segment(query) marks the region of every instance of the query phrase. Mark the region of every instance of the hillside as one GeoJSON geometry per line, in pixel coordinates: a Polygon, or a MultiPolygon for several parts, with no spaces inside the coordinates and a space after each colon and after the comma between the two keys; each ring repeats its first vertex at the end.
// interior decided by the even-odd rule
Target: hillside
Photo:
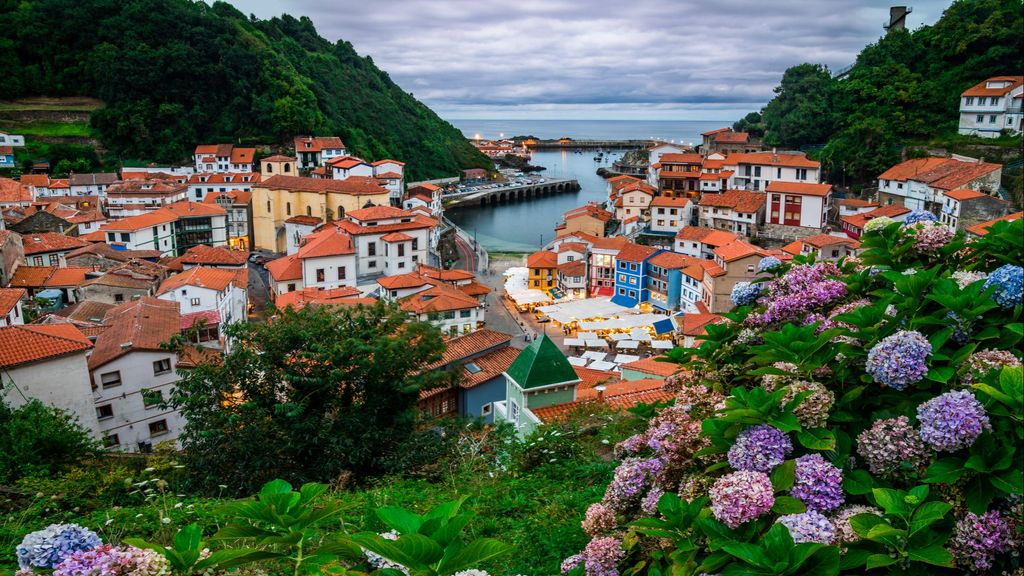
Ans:
{"type": "MultiPolygon", "coordinates": [[[[804,63],[787,70],[771,101],[758,113],[753,113],[737,123],[737,128],[764,132],[767,144],[789,148],[821,149],[819,154],[833,182],[867,183],[899,159],[905,145],[942,146],[961,144],[956,137],[960,93],[985,78],[998,75],[1020,75],[1024,69],[1024,23],[1019,0],[956,0],[935,24],[910,31],[895,31],[864,48],[847,74],[837,80],[824,65],[804,63]]],[[[1020,150],[1020,139],[1001,138],[1002,145],[1020,150]]]]}
{"type": "Polygon", "coordinates": [[[390,157],[407,161],[410,179],[451,175],[462,168],[491,166],[459,132],[391,80],[369,57],[361,57],[347,41],[332,43],[318,35],[310,19],[287,16],[266,20],[249,18],[225,2],[209,4],[187,0],[0,0],[0,62],[4,62],[4,80],[0,85],[0,100],[40,96],[86,96],[101,99],[107,105],[91,113],[92,132],[115,157],[171,162],[186,160],[197,142],[225,141],[270,144],[288,143],[296,133],[339,134],[353,153],[371,159],[390,157]]]}

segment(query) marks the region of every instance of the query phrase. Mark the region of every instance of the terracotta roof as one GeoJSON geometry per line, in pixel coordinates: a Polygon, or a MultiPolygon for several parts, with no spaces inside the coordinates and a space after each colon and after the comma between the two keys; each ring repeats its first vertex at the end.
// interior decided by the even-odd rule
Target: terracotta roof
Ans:
{"type": "Polygon", "coordinates": [[[575,277],[585,276],[586,272],[586,263],[582,260],[574,260],[557,265],[558,273],[564,276],[575,277]]]}
{"type": "Polygon", "coordinates": [[[261,162],[294,162],[296,159],[293,157],[278,154],[270,156],[261,159],[261,162]]]}
{"type": "Polygon", "coordinates": [[[179,303],[150,297],[144,297],[140,299],[122,304],[108,311],[103,321],[110,327],[97,337],[94,351],[89,360],[89,370],[94,370],[131,351],[137,350],[162,351],[161,345],[180,332],[179,303]]]}
{"type": "Polygon", "coordinates": [[[440,312],[479,307],[479,301],[450,285],[441,283],[433,285],[432,287],[402,299],[399,302],[399,307],[403,310],[416,314],[424,314],[432,312],[440,312]]]}
{"type": "Polygon", "coordinates": [[[349,156],[341,156],[327,161],[327,165],[341,169],[349,169],[361,165],[368,165],[370,164],[360,158],[349,156]]]}
{"type": "Polygon", "coordinates": [[[279,295],[274,302],[278,308],[285,308],[289,306],[298,309],[311,305],[322,306],[338,306],[368,304],[374,303],[377,299],[361,297],[359,290],[353,287],[341,287],[332,289],[306,288],[279,295]]]}
{"type": "Polygon", "coordinates": [[[356,250],[351,237],[336,227],[326,227],[305,237],[304,242],[295,255],[300,259],[346,255],[355,254],[356,250]]]}
{"type": "MultiPolygon", "coordinates": [[[[615,410],[625,410],[641,403],[653,403],[659,401],[667,401],[673,398],[672,394],[663,390],[661,380],[653,379],[644,379],[633,381],[620,381],[606,384],[603,396],[600,402],[615,410]]],[[[564,404],[544,407],[530,410],[536,417],[543,421],[555,421],[563,418],[573,410],[584,405],[595,405],[599,403],[596,390],[592,389],[577,390],[577,401],[564,404]]]]}
{"type": "Polygon", "coordinates": [[[296,254],[285,256],[266,263],[265,266],[271,278],[277,282],[282,282],[290,280],[298,280],[302,279],[302,264],[296,254]]]}
{"type": "Polygon", "coordinates": [[[829,234],[820,234],[802,238],[801,241],[816,248],[821,248],[834,245],[841,244],[856,248],[860,246],[860,242],[847,237],[840,237],[829,234]]]}
{"type": "Polygon", "coordinates": [[[614,236],[602,238],[596,237],[592,240],[592,249],[599,250],[619,251],[629,243],[628,239],[622,236],[614,236]]]}
{"type": "Polygon", "coordinates": [[[388,172],[378,173],[373,176],[378,179],[389,180],[400,179],[404,178],[403,174],[397,172],[389,171],[388,172]]]}
{"type": "Polygon", "coordinates": [[[620,365],[620,368],[650,374],[664,378],[673,375],[682,368],[677,364],[670,362],[659,361],[654,357],[636,360],[632,362],[620,365]]]}
{"type": "Polygon", "coordinates": [[[630,243],[622,248],[617,255],[617,259],[632,262],[642,262],[660,250],[654,247],[630,243]]]}
{"type": "Polygon", "coordinates": [[[576,252],[581,254],[585,254],[587,250],[587,245],[581,242],[561,242],[557,250],[558,253],[570,252],[576,252]]]}
{"type": "Polygon", "coordinates": [[[220,206],[183,200],[165,205],[161,210],[166,211],[178,217],[195,217],[226,215],[225,209],[220,206]]]}
{"type": "Polygon", "coordinates": [[[121,219],[108,222],[101,227],[101,232],[112,231],[133,231],[153,227],[172,222],[177,220],[177,216],[172,212],[159,209],[147,213],[128,217],[121,219]]]}
{"type": "Polygon", "coordinates": [[[48,187],[49,183],[49,176],[46,174],[24,174],[19,177],[19,183],[36,187],[48,187]]]}
{"type": "Polygon", "coordinates": [[[24,248],[24,254],[27,256],[52,252],[63,251],[68,251],[88,245],[87,243],[77,238],[54,232],[40,232],[36,233],[22,234],[22,241],[24,248]]]}
{"type": "Polygon", "coordinates": [[[717,256],[721,258],[726,262],[730,262],[753,255],[762,254],[762,249],[756,246],[741,240],[737,240],[733,242],[713,249],[713,253],[717,256]]]}
{"type": "Polygon", "coordinates": [[[403,233],[399,232],[393,232],[385,235],[381,237],[381,240],[388,243],[397,242],[412,241],[413,237],[403,233]]]}
{"type": "Polygon", "coordinates": [[[586,205],[572,209],[564,213],[564,217],[566,220],[583,216],[588,216],[606,222],[613,218],[613,214],[592,203],[585,204],[586,205]]]}
{"type": "MultiPolygon", "coordinates": [[[[433,370],[471,357],[491,348],[502,345],[507,345],[511,340],[513,336],[494,330],[485,328],[467,334],[449,339],[445,342],[446,347],[441,360],[427,366],[425,370],[433,370]]],[[[514,352],[518,355],[518,349],[514,352]]]]}
{"type": "Polygon", "coordinates": [[[199,311],[181,315],[180,320],[180,328],[182,331],[191,329],[196,323],[202,321],[207,326],[211,326],[219,324],[221,320],[219,312],[215,310],[208,310],[206,311],[199,311]]]}
{"type": "Polygon", "coordinates": [[[296,152],[319,152],[325,149],[344,149],[345,145],[339,137],[332,136],[326,137],[296,137],[294,140],[294,145],[296,152]]]}
{"type": "Polygon", "coordinates": [[[108,271],[99,277],[87,280],[81,283],[80,286],[91,286],[96,285],[136,289],[141,290],[148,290],[155,286],[158,280],[156,277],[141,277],[125,272],[108,271]]]}
{"type": "Polygon", "coordinates": [[[745,132],[735,132],[730,131],[726,132],[722,132],[715,135],[714,141],[718,143],[745,143],[749,141],[749,134],[745,132]]]}
{"type": "Polygon", "coordinates": [[[820,162],[814,161],[807,158],[804,153],[782,152],[777,153],[769,152],[756,152],[754,153],[736,153],[728,155],[726,159],[726,165],[733,166],[741,164],[765,165],[806,168],[820,168],[820,162]]]}
{"type": "Polygon", "coordinates": [[[201,364],[207,364],[218,365],[222,363],[223,359],[223,353],[219,350],[202,346],[193,346],[184,346],[177,354],[178,359],[176,365],[176,369],[190,369],[198,367],[201,364]]]}
{"type": "Polygon", "coordinates": [[[410,221],[386,224],[379,224],[371,226],[367,226],[348,219],[334,221],[333,225],[352,235],[371,234],[385,234],[391,232],[412,230],[435,227],[439,222],[435,219],[420,214],[407,211],[403,211],[408,216],[410,221]]]}
{"type": "Polygon", "coordinates": [[[842,217],[841,221],[860,229],[863,229],[867,221],[879,217],[895,217],[910,213],[911,209],[893,204],[880,207],[870,211],[858,214],[842,217]]]}
{"type": "Polygon", "coordinates": [[[28,186],[12,179],[0,177],[0,204],[5,203],[22,203],[31,202],[32,196],[28,186]]]}
{"type": "Polygon", "coordinates": [[[713,246],[719,246],[727,244],[738,239],[738,235],[725,231],[706,227],[690,226],[685,226],[676,235],[677,239],[694,242],[699,242],[713,246]]]}
{"type": "Polygon", "coordinates": [[[375,281],[381,286],[388,290],[396,290],[419,287],[427,285],[433,285],[433,281],[417,272],[409,272],[409,273],[397,275],[380,277],[375,281]]]}
{"type": "Polygon", "coordinates": [[[117,305],[93,300],[83,300],[54,312],[55,315],[72,321],[84,323],[98,324],[102,323],[107,312],[117,305]]]}
{"type": "Polygon", "coordinates": [[[623,186],[619,189],[620,193],[624,195],[624,194],[635,191],[639,191],[652,196],[656,195],[656,190],[653,186],[643,181],[638,181],[634,182],[631,182],[623,186]]]}
{"type": "Polygon", "coordinates": [[[666,269],[679,269],[691,264],[693,257],[669,251],[664,251],[654,256],[648,261],[650,265],[666,269]]]}
{"type": "Polygon", "coordinates": [[[293,176],[276,175],[258,184],[258,188],[277,189],[293,191],[314,192],[322,194],[329,193],[338,193],[350,195],[377,195],[388,194],[388,190],[380,185],[378,181],[372,177],[354,176],[340,180],[321,178],[312,178],[293,176]]]}
{"type": "Polygon", "coordinates": [[[833,187],[829,184],[802,183],[792,182],[788,182],[776,180],[770,182],[766,188],[766,192],[771,192],[809,196],[824,197],[831,193],[833,187]]]}
{"type": "Polygon", "coordinates": [[[179,258],[179,261],[185,264],[233,266],[245,265],[249,256],[249,252],[240,250],[232,250],[222,247],[214,247],[206,245],[195,245],[179,258]]]}
{"type": "Polygon", "coordinates": [[[394,219],[411,217],[411,214],[407,211],[402,209],[389,206],[373,206],[365,208],[359,209],[346,212],[346,216],[353,219],[361,221],[368,221],[384,219],[394,219]]]}
{"type": "MultiPolygon", "coordinates": [[[[226,269],[197,266],[168,278],[162,283],[157,291],[158,295],[186,286],[191,286],[211,289],[217,291],[223,291],[237,279],[235,271],[226,269]]],[[[245,289],[244,285],[239,287],[245,289]]]]}
{"type": "Polygon", "coordinates": [[[667,163],[690,164],[700,164],[703,162],[703,158],[700,154],[692,153],[664,153],[659,158],[659,162],[663,164],[667,163]]]}
{"type": "Polygon", "coordinates": [[[936,157],[927,157],[923,158],[916,158],[904,161],[892,167],[877,177],[881,180],[905,181],[926,173],[932,169],[947,162],[948,158],[936,157]]]}
{"type": "Polygon", "coordinates": [[[1024,84],[1024,76],[995,76],[987,79],[964,91],[960,96],[1001,96],[1005,95],[1024,84]],[[1008,82],[1009,84],[1002,88],[988,88],[986,83],[996,81],[1008,82]]]}
{"type": "Polygon", "coordinates": [[[960,201],[989,196],[987,194],[977,191],[969,189],[958,189],[955,190],[944,192],[944,196],[960,201]]]}
{"type": "Polygon", "coordinates": [[[949,190],[960,188],[979,178],[997,170],[1001,169],[1001,165],[982,162],[966,162],[950,159],[944,163],[912,178],[913,180],[923,182],[936,189],[949,190]]]}
{"type": "Polygon", "coordinates": [[[302,215],[296,215],[285,220],[286,223],[301,224],[301,225],[316,226],[324,223],[322,219],[318,217],[302,215]]]}
{"type": "Polygon", "coordinates": [[[545,250],[541,250],[530,254],[527,258],[527,267],[532,268],[540,268],[545,269],[557,267],[557,254],[553,252],[545,250]]]}
{"type": "Polygon", "coordinates": [[[689,204],[689,198],[673,198],[664,196],[660,196],[653,199],[650,205],[652,207],[672,207],[681,208],[689,204]]]}
{"type": "Polygon", "coordinates": [[[519,353],[518,349],[507,345],[492,351],[488,352],[464,362],[458,383],[462,389],[471,389],[493,378],[501,376],[508,369],[519,353]],[[474,372],[468,369],[470,363],[474,364],[478,370],[474,372]]]}
{"type": "Polygon", "coordinates": [[[14,308],[19,301],[27,295],[27,291],[22,288],[0,288],[0,316],[4,316],[14,308]]]}
{"type": "Polygon", "coordinates": [[[681,326],[681,332],[687,336],[700,336],[706,334],[706,326],[709,324],[719,323],[723,320],[722,316],[703,311],[695,314],[689,313],[683,315],[681,326]]]}
{"type": "Polygon", "coordinates": [[[766,201],[766,194],[761,192],[748,191],[744,190],[728,190],[722,193],[706,193],[702,195],[699,201],[699,206],[725,207],[730,208],[737,212],[748,213],[756,212],[764,206],[766,201]]]}
{"type": "Polygon", "coordinates": [[[50,267],[19,266],[8,284],[13,287],[39,288],[60,287],[76,287],[85,280],[87,272],[91,272],[93,268],[85,267],[68,267],[64,268],[50,267]]]}
{"type": "Polygon", "coordinates": [[[726,132],[732,131],[732,128],[728,127],[721,128],[702,133],[702,136],[709,136],[721,133],[726,132]]]}
{"type": "Polygon", "coordinates": [[[37,324],[0,327],[0,367],[7,369],[13,368],[26,364],[38,362],[74,353],[84,352],[93,346],[85,335],[72,324],[37,324]]]}
{"type": "Polygon", "coordinates": [[[990,227],[997,222],[1002,221],[1014,221],[1024,217],[1024,212],[1016,212],[1002,217],[969,226],[965,230],[970,233],[977,236],[983,236],[987,234],[990,227]]]}

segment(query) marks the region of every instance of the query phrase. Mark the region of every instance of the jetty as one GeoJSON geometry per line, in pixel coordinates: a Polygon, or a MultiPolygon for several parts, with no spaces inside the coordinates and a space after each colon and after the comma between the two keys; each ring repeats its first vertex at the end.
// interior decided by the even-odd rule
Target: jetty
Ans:
{"type": "Polygon", "coordinates": [[[443,200],[446,208],[452,208],[458,206],[482,206],[541,197],[568,192],[576,192],[582,189],[577,179],[563,179],[551,178],[544,181],[518,185],[502,186],[495,188],[483,188],[462,192],[458,192],[444,195],[443,200]]]}
{"type": "Polygon", "coordinates": [[[556,149],[579,150],[593,150],[597,149],[610,150],[626,149],[647,148],[660,142],[653,140],[578,140],[567,138],[547,140],[526,139],[522,142],[531,150],[551,150],[556,149]]]}

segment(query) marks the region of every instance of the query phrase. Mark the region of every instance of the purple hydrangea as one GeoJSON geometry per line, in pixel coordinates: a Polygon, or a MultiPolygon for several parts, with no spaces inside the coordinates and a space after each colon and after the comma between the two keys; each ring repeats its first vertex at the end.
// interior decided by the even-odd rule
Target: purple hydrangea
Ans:
{"type": "Polygon", "coordinates": [[[732,287],[731,296],[732,303],[736,306],[746,306],[754,303],[760,295],[762,291],[762,284],[758,283],[744,282],[738,282],[732,287]]]}
{"type": "Polygon", "coordinates": [[[586,576],[618,576],[617,564],[625,556],[619,539],[612,537],[599,537],[591,540],[582,553],[586,576]]]}
{"type": "Polygon", "coordinates": [[[794,484],[790,492],[792,496],[802,501],[809,510],[824,512],[831,510],[841,505],[844,501],[841,470],[826,460],[818,452],[802,456],[796,459],[795,479],[794,484]]]}
{"type": "Polygon", "coordinates": [[[640,508],[643,513],[649,516],[653,516],[657,513],[659,500],[664,494],[664,492],[660,487],[653,486],[644,498],[642,499],[640,508]]]}
{"type": "Polygon", "coordinates": [[[758,264],[758,268],[757,269],[759,273],[767,272],[776,268],[782,264],[781,260],[773,256],[768,256],[763,258],[758,264]]]}
{"type": "Polygon", "coordinates": [[[864,459],[872,473],[889,478],[905,472],[923,468],[928,463],[931,453],[918,432],[910,423],[906,416],[900,416],[896,418],[876,420],[869,429],[864,430],[857,438],[857,452],[864,459]],[[904,463],[909,464],[909,469],[903,467],[904,463]]]}
{"type": "Polygon", "coordinates": [[[991,430],[988,417],[983,406],[969,390],[953,390],[945,393],[919,405],[917,409],[917,414],[920,425],[920,435],[932,448],[938,451],[952,452],[971,446],[984,430],[991,430]]]}
{"type": "Polygon", "coordinates": [[[771,425],[761,424],[747,429],[740,433],[735,442],[728,452],[728,461],[735,470],[749,470],[761,472],[769,472],[784,461],[786,457],[793,449],[792,443],[787,435],[771,425]]]}
{"type": "Polygon", "coordinates": [[[876,381],[895,389],[902,391],[910,384],[920,381],[928,371],[926,361],[933,351],[929,341],[919,332],[902,330],[884,339],[872,347],[868,354],[866,370],[876,381]]]}
{"type": "Polygon", "coordinates": [[[169,562],[161,555],[153,551],[130,547],[114,547],[110,545],[102,545],[90,550],[80,550],[73,553],[56,567],[52,576],[166,576],[171,573],[169,562]]]}
{"type": "Polygon", "coordinates": [[[743,470],[728,474],[716,480],[709,491],[712,513],[716,519],[733,529],[770,511],[775,501],[772,484],[768,476],[761,472],[743,470]]]}
{"type": "Polygon", "coordinates": [[[921,222],[934,222],[939,219],[931,212],[923,210],[914,210],[906,216],[903,222],[907,226],[921,222]]]}
{"type": "Polygon", "coordinates": [[[807,396],[802,399],[799,405],[793,411],[802,426],[809,428],[825,427],[829,416],[829,412],[835,401],[835,395],[822,384],[817,382],[798,380],[788,385],[785,393],[779,402],[784,406],[789,403],[802,393],[809,392],[807,396]]]}
{"type": "Polygon", "coordinates": [[[914,227],[914,250],[920,253],[931,253],[940,249],[950,242],[954,235],[954,231],[945,225],[934,222],[920,223],[914,227]]]}
{"type": "Polygon", "coordinates": [[[776,522],[785,526],[789,531],[794,543],[814,542],[829,545],[836,540],[836,530],[827,517],[816,511],[810,510],[803,513],[780,516],[776,522]]]}
{"type": "Polygon", "coordinates": [[[747,320],[753,324],[762,325],[791,321],[798,321],[811,312],[816,311],[845,297],[847,293],[846,285],[842,282],[828,277],[839,274],[838,268],[833,263],[818,263],[793,266],[782,276],[767,283],[766,291],[771,297],[762,299],[767,305],[764,312],[751,315],[747,320]]]}
{"type": "Polygon", "coordinates": [[[581,526],[588,535],[595,536],[612,531],[616,526],[616,516],[614,511],[602,503],[592,503],[586,511],[584,520],[581,522],[581,526]]]}
{"type": "Polygon", "coordinates": [[[972,353],[965,363],[965,369],[960,376],[960,383],[966,386],[983,377],[990,371],[1000,369],[1004,367],[1021,367],[1021,361],[1009,351],[988,349],[972,353]]]}
{"type": "Polygon", "coordinates": [[[997,511],[989,511],[979,516],[969,512],[956,523],[953,535],[949,542],[949,550],[954,556],[959,567],[978,572],[985,572],[992,568],[996,555],[1010,550],[1013,536],[1013,528],[1010,522],[997,511]]]}
{"type": "Polygon", "coordinates": [[[52,524],[43,529],[26,535],[16,549],[16,557],[21,568],[37,568],[52,569],[75,552],[83,550],[89,550],[102,545],[102,541],[97,534],[76,524],[52,524]]]}
{"type": "Polygon", "coordinates": [[[576,554],[564,559],[560,566],[561,574],[566,575],[582,564],[584,559],[582,554],[576,554]]]}
{"type": "Polygon", "coordinates": [[[612,480],[607,487],[603,502],[607,506],[613,511],[621,513],[627,511],[639,503],[639,500],[646,491],[662,468],[662,462],[657,459],[648,459],[630,458],[621,462],[616,469],[612,480]]]}
{"type": "Polygon", "coordinates": [[[1011,308],[1022,304],[1022,294],[1024,294],[1024,268],[1017,265],[1007,264],[998,268],[989,275],[984,285],[985,290],[995,285],[997,287],[992,297],[1002,308],[1011,308]]]}

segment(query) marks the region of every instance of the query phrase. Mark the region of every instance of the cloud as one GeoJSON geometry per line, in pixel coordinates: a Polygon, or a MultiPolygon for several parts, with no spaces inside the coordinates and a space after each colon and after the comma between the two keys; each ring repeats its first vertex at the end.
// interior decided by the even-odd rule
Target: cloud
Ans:
{"type": "MultiPolygon", "coordinates": [[[[529,110],[616,111],[627,115],[642,111],[690,118],[756,109],[768,100],[786,67],[805,62],[824,63],[834,70],[850,64],[863,46],[880,38],[891,0],[851,0],[720,0],[713,3],[694,0],[646,0],[609,4],[585,0],[514,0],[506,3],[475,0],[380,0],[373,2],[314,0],[231,0],[238,9],[266,19],[283,13],[310,17],[324,38],[349,40],[361,54],[368,55],[400,85],[448,117],[519,114],[529,110]]],[[[917,3],[907,21],[914,27],[935,22],[949,1],[927,0],[917,3]]]]}

